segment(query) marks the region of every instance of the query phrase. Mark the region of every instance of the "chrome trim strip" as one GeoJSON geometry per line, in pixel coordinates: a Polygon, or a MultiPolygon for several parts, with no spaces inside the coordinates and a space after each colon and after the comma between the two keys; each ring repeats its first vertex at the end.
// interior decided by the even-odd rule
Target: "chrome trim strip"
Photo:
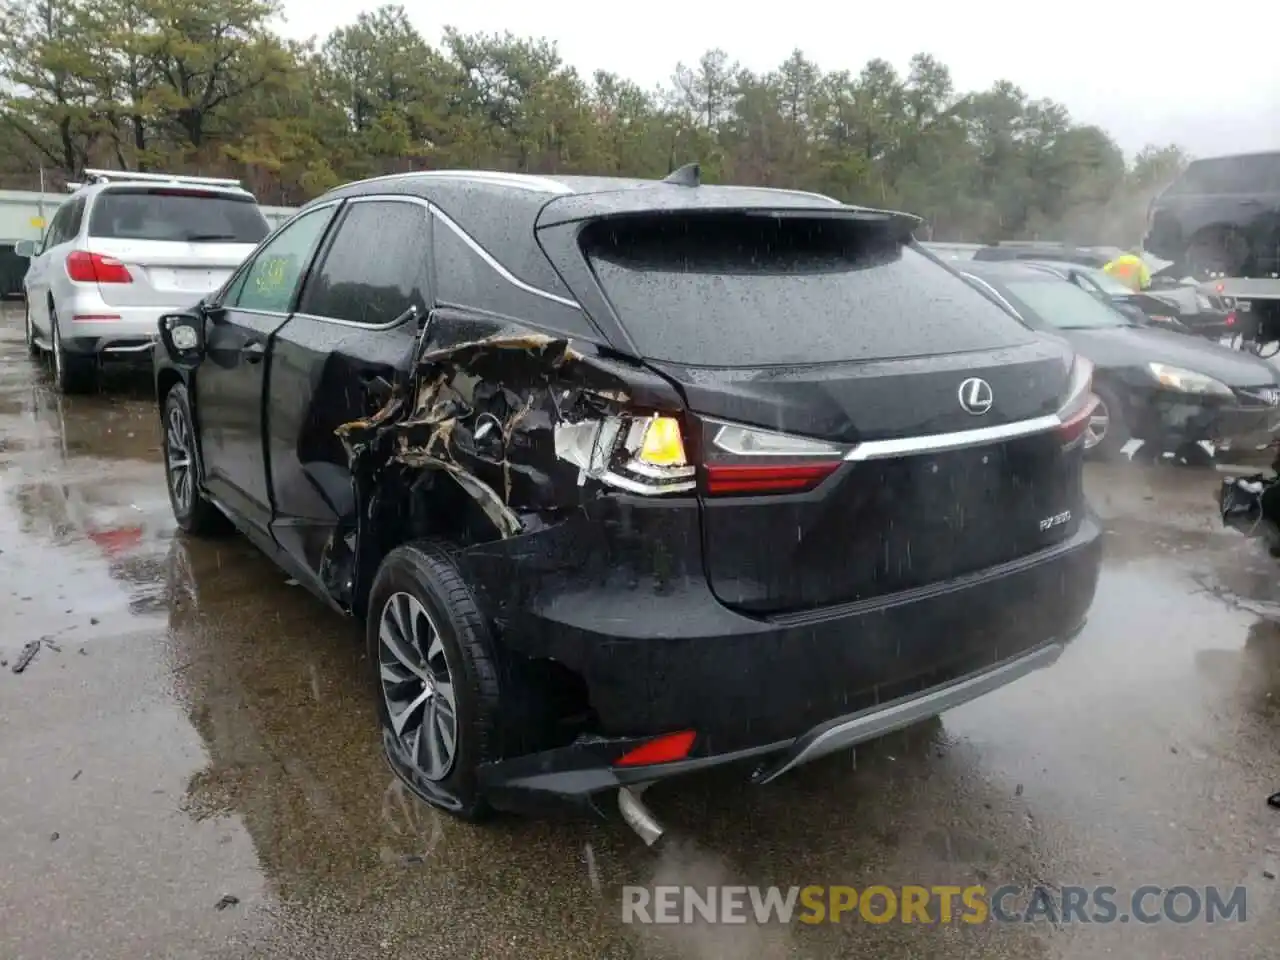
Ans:
{"type": "Polygon", "coordinates": [[[431,209],[438,221],[455,233],[469,248],[506,281],[525,292],[574,309],[581,310],[581,305],[576,302],[533,286],[517,278],[462,228],[437,206],[432,204],[431,209]]]}
{"type": "Polygon", "coordinates": [[[960,271],[962,276],[967,279],[979,284],[983,287],[1001,304],[1020,321],[1026,324],[1026,320],[1021,315],[1004,296],[997,291],[995,287],[983,279],[965,271],[960,271]]]}
{"type": "Polygon", "coordinates": [[[316,315],[300,312],[290,315],[290,319],[303,319],[362,330],[372,332],[390,330],[408,323],[412,318],[407,318],[403,320],[395,320],[378,324],[366,323],[316,315]]]}
{"type": "Polygon", "coordinates": [[[999,442],[1049,431],[1062,426],[1061,418],[1055,414],[1017,422],[956,432],[870,441],[859,444],[843,457],[846,461],[858,462],[953,450],[999,442]]]}
{"type": "Polygon", "coordinates": [[[512,187],[542,193],[569,194],[575,193],[570,187],[557,181],[537,176],[494,171],[432,170],[387,175],[364,180],[357,183],[367,183],[416,178],[452,179],[512,187]]]}
{"type": "Polygon", "coordinates": [[[138,353],[151,351],[155,344],[154,340],[144,344],[128,345],[108,345],[102,348],[102,353],[138,353]]]}
{"type": "Polygon", "coordinates": [[[914,695],[886,705],[874,707],[829,726],[812,731],[797,740],[791,753],[778,765],[753,781],[758,784],[769,783],[791,769],[836,751],[848,748],[921,721],[975,699],[1056,662],[1066,648],[1062,642],[1051,642],[1013,660],[920,695],[914,695]]]}

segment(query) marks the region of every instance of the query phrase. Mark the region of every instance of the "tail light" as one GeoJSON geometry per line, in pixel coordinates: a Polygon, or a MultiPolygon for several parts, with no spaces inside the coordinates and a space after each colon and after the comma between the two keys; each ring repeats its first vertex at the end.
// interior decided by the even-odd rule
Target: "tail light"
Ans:
{"type": "Polygon", "coordinates": [[[1099,400],[1092,392],[1093,363],[1086,358],[1077,356],[1073,365],[1066,398],[1058,413],[1060,424],[1058,431],[1064,449],[1072,449],[1083,441],[1091,418],[1099,400]]]}
{"type": "Polygon", "coordinates": [[[1226,326],[1233,326],[1236,322],[1236,315],[1234,310],[1226,315],[1224,322],[1226,326]]]}
{"type": "Polygon", "coordinates": [[[710,438],[704,455],[703,484],[705,493],[710,496],[762,495],[801,492],[815,487],[839,468],[845,452],[842,448],[822,441],[733,424],[708,422],[710,438]]]}
{"type": "Polygon", "coordinates": [[[561,459],[580,468],[579,484],[589,477],[619,489],[643,495],[655,495],[693,491],[696,484],[696,471],[687,458],[680,420],[670,416],[654,414],[645,416],[617,416],[557,426],[555,434],[556,455],[561,459]]]}
{"type": "MultiPolygon", "coordinates": [[[[580,483],[588,477],[627,492],[648,495],[691,492],[697,488],[699,471],[687,452],[683,423],[675,417],[657,414],[637,417],[622,416],[562,425],[555,432],[556,456],[580,468],[580,483]]],[[[799,492],[813,488],[841,465],[844,449],[823,442],[715,421],[707,421],[701,468],[703,491],[710,496],[760,495],[799,492]]]]}
{"type": "Polygon", "coordinates": [[[66,258],[66,272],[72,281],[84,283],[132,283],[132,277],[128,270],[120,260],[104,255],[83,251],[74,251],[66,258]]]}

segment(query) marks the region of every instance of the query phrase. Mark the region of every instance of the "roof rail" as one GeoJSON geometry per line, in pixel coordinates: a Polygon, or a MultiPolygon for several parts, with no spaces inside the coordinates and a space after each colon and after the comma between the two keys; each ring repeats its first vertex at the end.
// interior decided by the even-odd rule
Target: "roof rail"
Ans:
{"type": "Polygon", "coordinates": [[[158,174],[128,171],[120,171],[96,169],[85,169],[87,182],[100,184],[114,182],[173,183],[181,183],[210,186],[231,187],[243,189],[242,182],[236,179],[193,176],[174,174],[158,174]]]}

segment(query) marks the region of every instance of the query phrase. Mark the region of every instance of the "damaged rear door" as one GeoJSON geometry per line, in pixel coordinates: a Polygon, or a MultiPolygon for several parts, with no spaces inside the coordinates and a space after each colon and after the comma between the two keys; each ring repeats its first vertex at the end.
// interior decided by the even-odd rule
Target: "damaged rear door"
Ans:
{"type": "Polygon", "coordinates": [[[864,600],[951,579],[1033,553],[1069,537],[1081,519],[1080,453],[1058,429],[1063,403],[1088,401],[1087,381],[1073,384],[1073,355],[1066,344],[1040,336],[912,245],[893,219],[790,211],[669,211],[607,218],[586,225],[578,240],[599,284],[640,355],[684,389],[699,463],[706,572],[714,593],[727,604],[756,613],[783,613],[864,600]]]}
{"type": "Polygon", "coordinates": [[[343,594],[345,569],[337,570],[338,582],[327,582],[326,564],[349,545],[339,541],[356,530],[356,504],[348,458],[335,430],[340,425],[372,415],[387,402],[399,371],[404,371],[431,302],[429,208],[424,200],[411,197],[363,197],[350,200],[307,280],[297,311],[274,337],[268,397],[267,444],[276,510],[271,529],[278,543],[316,577],[330,594],[343,594]]]}
{"type": "Polygon", "coordinates": [[[302,281],[337,206],[329,205],[301,214],[266,242],[242,269],[216,302],[207,307],[206,352],[196,380],[197,418],[206,483],[210,493],[240,517],[266,533],[271,514],[270,487],[264,450],[264,403],[270,338],[287,321],[302,281]]]}

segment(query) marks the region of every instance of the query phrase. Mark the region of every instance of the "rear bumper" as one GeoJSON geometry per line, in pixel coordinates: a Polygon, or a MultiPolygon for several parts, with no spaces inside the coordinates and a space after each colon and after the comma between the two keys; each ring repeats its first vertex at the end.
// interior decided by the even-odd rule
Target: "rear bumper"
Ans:
{"type": "MultiPolygon", "coordinates": [[[[1040,553],[956,580],[869,601],[787,618],[753,619],[734,613],[692,583],[662,599],[670,608],[664,616],[642,597],[597,600],[595,629],[567,615],[533,635],[503,637],[510,645],[556,660],[584,680],[600,731],[563,747],[514,757],[481,767],[480,780],[493,805],[509,809],[536,809],[569,799],[584,801],[603,791],[739,761],[756,761],[753,782],[766,783],[796,766],[935,715],[1052,663],[1082,626],[1096,588],[1101,555],[1100,530],[1088,516],[1072,538],[1040,553]],[[656,735],[689,730],[698,734],[687,759],[651,766],[615,767],[622,754],[656,735]],[[649,623],[648,636],[633,635],[649,623]]],[[[576,612],[565,602],[561,614],[576,612]]]]}
{"type": "Polygon", "coordinates": [[[64,349],[67,353],[84,356],[94,356],[106,360],[149,362],[152,348],[158,337],[158,322],[161,315],[184,309],[180,306],[119,307],[106,304],[95,290],[76,290],[74,297],[58,304],[58,319],[64,349]]]}

